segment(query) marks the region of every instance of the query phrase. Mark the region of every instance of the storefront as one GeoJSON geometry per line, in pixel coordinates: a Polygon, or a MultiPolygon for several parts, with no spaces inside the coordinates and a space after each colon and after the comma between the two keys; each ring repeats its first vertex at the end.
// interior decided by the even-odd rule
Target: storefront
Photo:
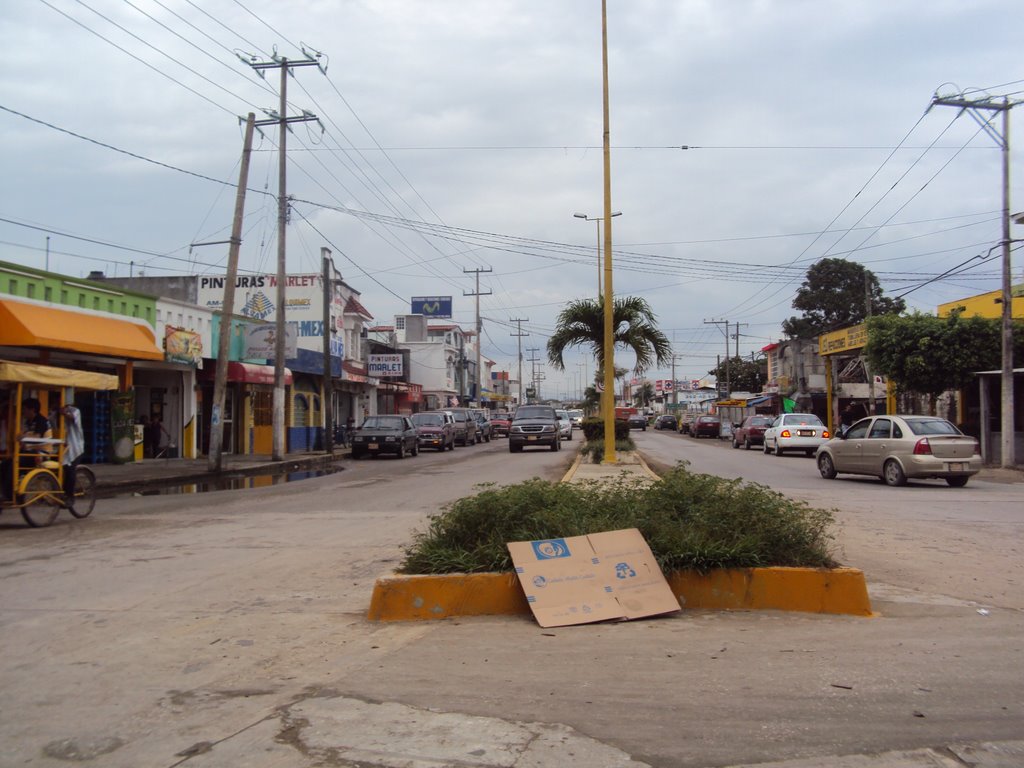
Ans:
{"type": "MultiPolygon", "coordinates": [[[[227,368],[227,382],[223,412],[223,452],[227,454],[271,454],[273,449],[273,394],[275,379],[274,366],[229,361],[227,368]]],[[[198,409],[200,429],[199,442],[203,454],[209,453],[209,439],[216,361],[206,360],[200,380],[198,409]]],[[[287,367],[284,371],[286,388],[293,386],[293,375],[287,367]]]]}

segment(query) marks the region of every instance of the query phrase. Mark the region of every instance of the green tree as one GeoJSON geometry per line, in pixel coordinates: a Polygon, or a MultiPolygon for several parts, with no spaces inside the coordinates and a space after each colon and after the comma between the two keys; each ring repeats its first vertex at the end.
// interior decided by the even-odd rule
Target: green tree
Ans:
{"type": "MultiPolygon", "coordinates": [[[[873,371],[884,374],[901,389],[930,396],[933,413],[937,396],[947,390],[963,388],[972,382],[976,371],[999,369],[1001,358],[1001,333],[999,320],[976,317],[963,318],[956,314],[942,318],[916,312],[902,317],[891,315],[871,318],[868,324],[868,341],[865,351],[873,371]]],[[[1024,351],[1020,335],[1024,328],[1024,324],[1016,323],[1016,350],[1024,351]]]]}
{"type": "MultiPolygon", "coordinates": [[[[615,347],[632,349],[636,359],[634,370],[639,373],[657,364],[662,365],[671,358],[671,343],[656,325],[656,317],[646,300],[636,297],[620,297],[613,300],[613,342],[615,347]]],[[[566,349],[575,346],[590,346],[602,370],[604,363],[604,300],[600,297],[596,299],[583,299],[572,301],[559,313],[555,331],[547,343],[548,358],[551,365],[560,371],[565,369],[563,356],[566,349]]]]}
{"type": "Polygon", "coordinates": [[[641,407],[645,408],[651,405],[655,396],[654,386],[649,382],[645,380],[637,389],[633,396],[634,403],[637,407],[641,407]]]}
{"type": "Polygon", "coordinates": [[[877,277],[861,264],[837,258],[821,259],[809,268],[792,304],[793,308],[803,312],[802,316],[794,316],[783,322],[782,328],[787,337],[808,338],[864,322],[867,316],[866,305],[866,288],[871,300],[872,315],[900,314],[906,309],[903,299],[885,297],[877,277]]]}
{"type": "Polygon", "coordinates": [[[722,361],[719,365],[708,371],[708,374],[714,376],[717,381],[724,384],[728,378],[730,389],[738,391],[759,392],[766,379],[765,360],[757,361],[746,360],[737,356],[728,359],[728,377],[726,371],[726,362],[722,361]]]}

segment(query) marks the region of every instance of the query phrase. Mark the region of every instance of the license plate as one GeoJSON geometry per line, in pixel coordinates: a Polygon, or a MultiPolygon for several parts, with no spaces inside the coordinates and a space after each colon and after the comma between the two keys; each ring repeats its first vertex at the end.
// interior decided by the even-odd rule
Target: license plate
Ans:
{"type": "Polygon", "coordinates": [[[798,430],[798,435],[804,437],[813,437],[816,433],[812,430],[798,430]]]}
{"type": "Polygon", "coordinates": [[[963,463],[951,463],[947,466],[949,466],[949,471],[956,472],[964,471],[966,468],[963,463]]]}
{"type": "Polygon", "coordinates": [[[529,441],[536,441],[538,437],[534,436],[528,436],[527,439],[529,441]]]}
{"type": "Polygon", "coordinates": [[[376,443],[369,443],[368,448],[370,450],[377,450],[380,446],[376,443]]]}

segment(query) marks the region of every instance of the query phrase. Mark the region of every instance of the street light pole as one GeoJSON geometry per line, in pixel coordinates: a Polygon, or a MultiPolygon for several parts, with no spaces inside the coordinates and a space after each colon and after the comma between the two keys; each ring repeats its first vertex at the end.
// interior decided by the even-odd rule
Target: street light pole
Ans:
{"type": "MultiPolygon", "coordinates": [[[[602,296],[602,270],[601,247],[601,236],[600,225],[603,217],[591,217],[586,214],[577,212],[573,214],[573,217],[587,221],[593,221],[596,223],[597,237],[597,257],[598,279],[598,297],[602,296]]],[[[622,216],[621,211],[611,213],[612,217],[622,216]]]]}

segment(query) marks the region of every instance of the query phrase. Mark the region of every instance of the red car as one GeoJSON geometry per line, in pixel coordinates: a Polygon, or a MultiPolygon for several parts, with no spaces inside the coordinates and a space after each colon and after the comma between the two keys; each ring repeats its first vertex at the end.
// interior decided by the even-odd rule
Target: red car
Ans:
{"type": "Polygon", "coordinates": [[[707,437],[717,438],[720,436],[721,422],[720,418],[716,415],[700,415],[692,424],[690,428],[690,434],[696,438],[707,437]]]}
{"type": "Polygon", "coordinates": [[[774,417],[767,415],[751,415],[746,418],[740,426],[734,429],[732,439],[732,447],[737,450],[741,445],[748,450],[754,445],[763,445],[765,429],[771,425],[774,417]]]}
{"type": "Polygon", "coordinates": [[[490,421],[493,437],[508,437],[511,422],[510,417],[506,414],[500,414],[492,417],[490,421]]]}

